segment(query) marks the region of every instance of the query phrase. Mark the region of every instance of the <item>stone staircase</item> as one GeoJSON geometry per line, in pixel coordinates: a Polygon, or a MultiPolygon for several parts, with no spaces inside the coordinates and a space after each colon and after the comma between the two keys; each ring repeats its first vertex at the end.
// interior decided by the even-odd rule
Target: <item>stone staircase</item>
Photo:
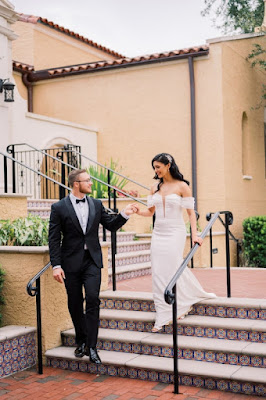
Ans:
{"type": "MultiPolygon", "coordinates": [[[[116,267],[116,280],[118,281],[137,277],[150,274],[151,273],[150,252],[150,234],[143,241],[141,235],[137,236],[135,232],[125,232],[117,232],[117,244],[116,267]]],[[[28,213],[41,216],[43,218],[49,218],[51,205],[58,200],[36,200],[28,200],[28,213]]],[[[108,267],[109,283],[112,279],[111,274],[111,248],[109,248],[109,258],[108,262],[109,268],[108,267]]],[[[111,243],[111,237],[110,232],[106,231],[106,240],[111,243]]],[[[100,227],[99,237],[102,241],[102,230],[100,227]]]]}
{"type": "MultiPolygon", "coordinates": [[[[230,298],[218,298],[200,302],[194,306],[189,315],[178,323],[179,365],[179,380],[182,385],[195,386],[210,389],[255,395],[266,397],[266,300],[230,298]]],[[[98,346],[103,365],[98,366],[90,363],[88,357],[78,359],[74,357],[74,350],[75,342],[73,329],[62,333],[62,346],[46,352],[47,365],[64,369],[161,382],[168,383],[173,383],[173,368],[172,325],[165,326],[162,333],[150,333],[155,319],[154,306],[151,293],[117,292],[108,291],[101,293],[101,302],[100,325],[98,346]]]]}

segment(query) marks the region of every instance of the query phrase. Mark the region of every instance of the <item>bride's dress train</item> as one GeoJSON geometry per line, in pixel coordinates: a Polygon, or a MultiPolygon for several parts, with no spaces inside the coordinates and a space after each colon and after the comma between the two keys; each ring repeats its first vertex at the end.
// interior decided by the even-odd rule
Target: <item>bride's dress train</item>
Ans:
{"type": "MultiPolygon", "coordinates": [[[[152,279],[153,294],[156,312],[156,319],[154,328],[158,329],[172,321],[172,306],[166,303],[164,299],[164,290],[183,261],[183,254],[186,237],[186,229],[182,213],[182,208],[194,209],[194,198],[190,197],[181,197],[176,194],[172,194],[162,197],[158,192],[153,195],[148,197],[148,207],[155,206],[156,214],[155,224],[152,235],[151,251],[152,279]]],[[[176,286],[177,302],[177,318],[184,317],[190,310],[192,305],[206,298],[216,298],[215,294],[205,292],[196,278],[187,266],[183,273],[179,279],[176,286]]]]}

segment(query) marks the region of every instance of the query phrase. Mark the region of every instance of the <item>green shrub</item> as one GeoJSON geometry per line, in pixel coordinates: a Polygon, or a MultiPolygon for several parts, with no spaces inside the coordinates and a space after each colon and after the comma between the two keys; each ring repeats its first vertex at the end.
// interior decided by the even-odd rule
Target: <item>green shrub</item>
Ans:
{"type": "MultiPolygon", "coordinates": [[[[0,268],[0,305],[6,304],[5,303],[2,293],[3,289],[4,279],[5,272],[0,268]]],[[[0,327],[2,323],[2,315],[0,312],[0,327]]]]}
{"type": "Polygon", "coordinates": [[[27,246],[39,246],[48,245],[48,237],[49,221],[45,220],[38,216],[29,215],[28,217],[23,218],[19,218],[13,221],[7,220],[0,220],[0,245],[27,246]]]}
{"type": "MultiPolygon", "coordinates": [[[[105,168],[98,166],[89,166],[87,169],[89,175],[93,177],[97,178],[104,182],[108,183],[108,172],[105,168]]],[[[93,179],[92,178],[93,183],[92,188],[92,196],[95,198],[108,198],[108,187],[93,179]]],[[[110,172],[110,184],[113,186],[122,190],[127,183],[127,180],[124,178],[122,178],[111,171],[110,172]]],[[[118,164],[111,159],[110,168],[115,171],[120,172],[122,168],[118,168],[118,164]]]]}
{"type": "Polygon", "coordinates": [[[243,221],[243,229],[244,239],[243,241],[244,245],[244,249],[245,255],[250,266],[257,267],[266,267],[266,216],[258,216],[256,217],[249,217],[243,221]]]}

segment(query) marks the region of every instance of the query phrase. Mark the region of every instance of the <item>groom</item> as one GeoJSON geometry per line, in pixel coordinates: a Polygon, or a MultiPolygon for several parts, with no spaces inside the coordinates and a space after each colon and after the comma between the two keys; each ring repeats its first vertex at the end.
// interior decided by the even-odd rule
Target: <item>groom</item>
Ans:
{"type": "Polygon", "coordinates": [[[49,233],[49,244],[50,258],[53,269],[54,280],[65,284],[68,300],[68,307],[75,330],[77,347],[74,353],[76,357],[89,356],[92,362],[100,365],[101,361],[96,349],[99,320],[99,293],[101,281],[102,255],[98,235],[99,223],[111,231],[115,231],[125,224],[130,215],[134,213],[132,205],[128,205],[121,213],[115,216],[108,214],[100,201],[85,195],[91,192],[92,181],[85,169],[71,171],[67,179],[72,190],[69,196],[52,205],[50,218],[49,233]],[[85,314],[83,306],[83,288],[85,293],[85,314]]]}

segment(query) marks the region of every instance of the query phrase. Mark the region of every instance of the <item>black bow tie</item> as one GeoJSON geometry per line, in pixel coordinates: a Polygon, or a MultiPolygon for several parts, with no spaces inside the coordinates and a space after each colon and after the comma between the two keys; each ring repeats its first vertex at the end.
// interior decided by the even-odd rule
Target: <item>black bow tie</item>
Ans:
{"type": "Polygon", "coordinates": [[[85,204],[85,197],[82,199],[76,199],[76,204],[81,203],[79,202],[84,202],[85,204]]]}

